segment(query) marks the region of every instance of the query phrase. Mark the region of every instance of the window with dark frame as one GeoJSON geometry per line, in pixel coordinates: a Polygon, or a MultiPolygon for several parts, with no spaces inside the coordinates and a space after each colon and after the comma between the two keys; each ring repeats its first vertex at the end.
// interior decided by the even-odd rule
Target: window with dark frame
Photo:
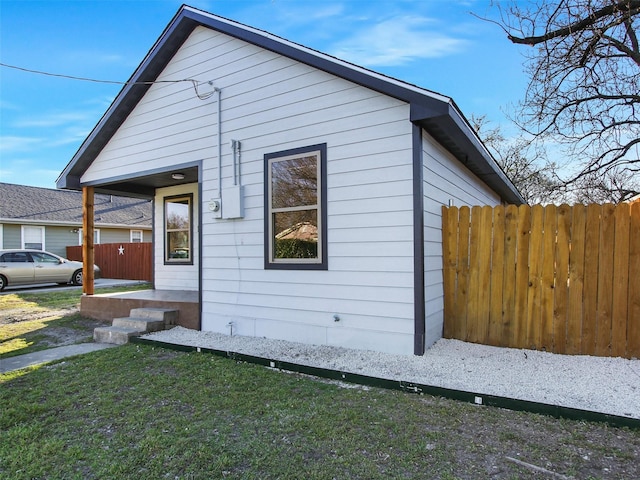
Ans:
{"type": "Polygon", "coordinates": [[[282,269],[327,269],[326,200],[326,143],[295,149],[265,155],[265,268],[282,269]]]}
{"type": "Polygon", "coordinates": [[[192,247],[192,194],[164,198],[164,223],[165,237],[164,241],[165,255],[165,264],[193,264],[192,247]]]}

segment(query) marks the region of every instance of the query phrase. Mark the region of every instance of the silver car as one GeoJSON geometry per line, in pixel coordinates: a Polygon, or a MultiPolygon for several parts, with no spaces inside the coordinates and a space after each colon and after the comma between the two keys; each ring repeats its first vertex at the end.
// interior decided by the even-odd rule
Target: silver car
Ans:
{"type": "MultiPolygon", "coordinates": [[[[38,250],[20,249],[0,250],[0,292],[8,285],[44,284],[50,283],[82,285],[83,279],[82,262],[68,260],[48,252],[38,250]]],[[[100,277],[100,269],[94,265],[94,273],[96,279],[100,277]]]]}

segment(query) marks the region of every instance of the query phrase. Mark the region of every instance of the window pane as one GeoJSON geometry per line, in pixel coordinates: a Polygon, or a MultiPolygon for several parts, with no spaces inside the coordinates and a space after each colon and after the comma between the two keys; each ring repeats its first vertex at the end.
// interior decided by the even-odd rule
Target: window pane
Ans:
{"type": "Polygon", "coordinates": [[[277,213],[273,214],[273,222],[275,235],[274,248],[274,258],[279,259],[290,258],[318,258],[318,210],[309,210],[277,213]]]}
{"type": "Polygon", "coordinates": [[[165,198],[165,260],[169,262],[183,263],[192,261],[191,250],[191,197],[185,197],[175,198],[165,198]]]}
{"type": "Polygon", "coordinates": [[[168,259],[176,259],[187,260],[190,258],[189,251],[189,237],[188,232],[183,232],[176,231],[167,233],[167,237],[168,259]]]}
{"type": "Polygon", "coordinates": [[[182,229],[189,229],[189,199],[179,199],[166,202],[166,226],[167,230],[182,229]]]}
{"type": "MultiPolygon", "coordinates": [[[[98,229],[94,229],[94,244],[100,244],[100,230],[98,229]]],[[[79,238],[78,245],[82,245],[84,237],[83,236],[83,232],[81,227],[78,231],[79,238]]]]}
{"type": "Polygon", "coordinates": [[[309,206],[316,205],[318,201],[318,167],[317,163],[318,159],[317,155],[303,157],[271,162],[272,200],[272,208],[283,208],[299,206],[309,206]]]}
{"type": "Polygon", "coordinates": [[[42,263],[49,263],[56,264],[60,263],[59,260],[55,257],[51,255],[49,255],[45,253],[32,253],[31,255],[35,262],[42,263]]]}
{"type": "Polygon", "coordinates": [[[34,226],[23,226],[23,243],[25,249],[31,249],[44,250],[44,227],[34,226]]]}

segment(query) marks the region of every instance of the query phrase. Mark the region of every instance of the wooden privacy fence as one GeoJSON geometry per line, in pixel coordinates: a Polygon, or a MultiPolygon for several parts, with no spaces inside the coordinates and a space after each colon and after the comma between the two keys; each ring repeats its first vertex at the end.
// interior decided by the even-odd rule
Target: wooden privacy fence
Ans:
{"type": "MultiPolygon", "coordinates": [[[[95,264],[99,266],[101,270],[101,277],[107,278],[152,281],[152,243],[146,242],[144,243],[121,243],[95,244],[95,264]]],[[[82,246],[66,246],[67,257],[71,260],[82,261],[82,246]]]]}
{"type": "Polygon", "coordinates": [[[557,353],[605,356],[640,357],[640,201],[632,204],[556,206],[443,207],[444,299],[444,337],[497,346],[544,350],[557,353]]]}

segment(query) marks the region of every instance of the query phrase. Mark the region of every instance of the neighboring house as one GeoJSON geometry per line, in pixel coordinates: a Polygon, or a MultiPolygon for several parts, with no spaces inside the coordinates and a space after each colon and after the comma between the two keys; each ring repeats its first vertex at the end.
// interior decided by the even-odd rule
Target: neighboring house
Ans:
{"type": "Polygon", "coordinates": [[[441,206],[518,203],[524,200],[493,159],[453,101],[447,97],[340,60],[248,26],[183,6],[59,177],[57,187],[68,189],[94,188],[96,192],[153,197],[155,207],[155,288],[159,290],[189,290],[200,292],[201,330],[245,335],[417,355],[442,336],[443,302],[441,206]],[[194,79],[198,88],[183,79],[194,79]]]}
{"type": "MultiPolygon", "coordinates": [[[[66,246],[82,245],[83,208],[81,192],[50,189],[5,183],[0,183],[0,248],[34,248],[48,251],[66,258],[66,246]]],[[[95,195],[95,222],[94,243],[145,242],[152,242],[152,211],[151,204],[148,200],[119,197],[111,195],[95,195]]]]}

